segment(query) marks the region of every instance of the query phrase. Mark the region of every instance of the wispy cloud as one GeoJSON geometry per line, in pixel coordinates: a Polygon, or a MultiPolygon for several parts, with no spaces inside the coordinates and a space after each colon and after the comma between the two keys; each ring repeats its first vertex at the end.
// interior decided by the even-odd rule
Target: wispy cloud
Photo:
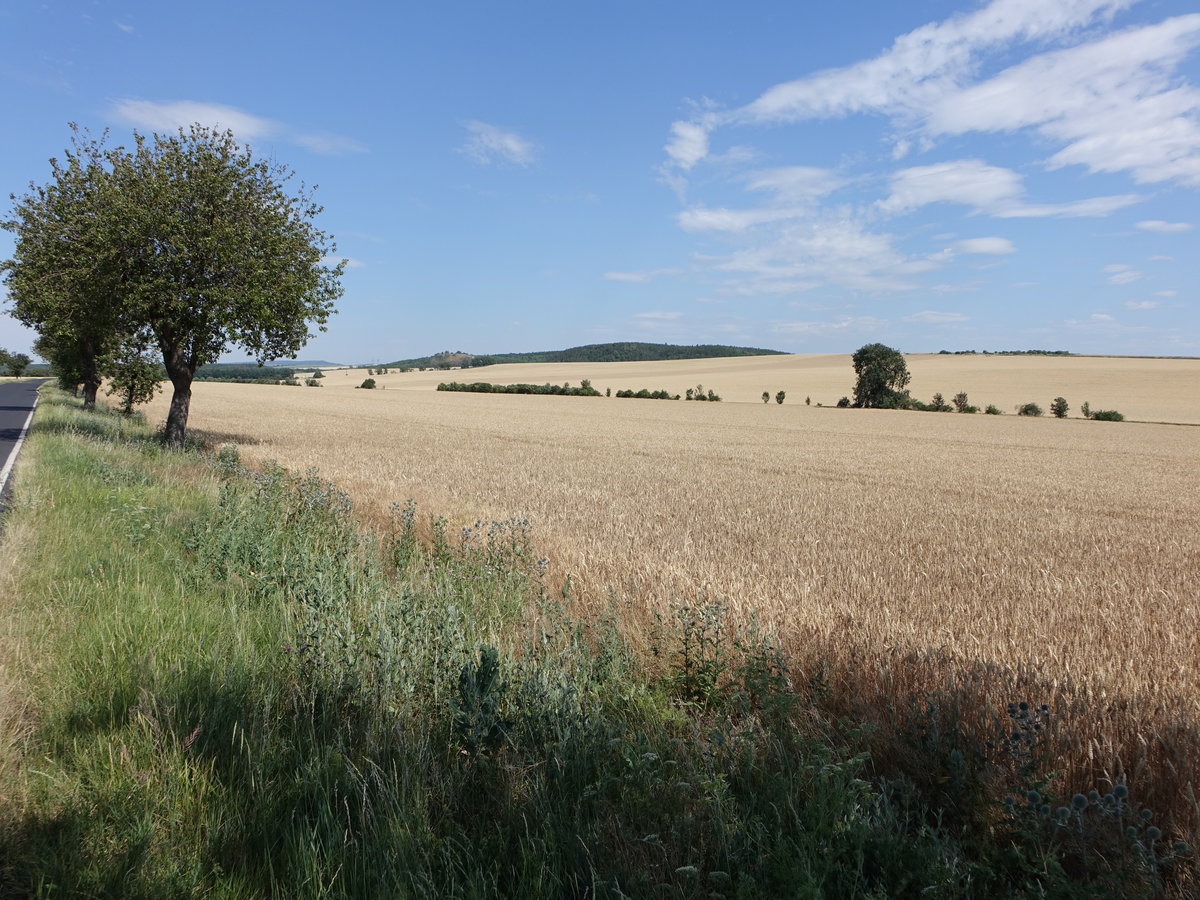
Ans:
{"type": "Polygon", "coordinates": [[[648,311],[635,314],[634,318],[640,320],[667,321],[674,321],[679,319],[683,316],[683,312],[673,311],[648,311]]]}
{"type": "Polygon", "coordinates": [[[536,160],[537,149],[534,143],[515,132],[480,121],[472,120],[463,124],[471,136],[459,150],[476,162],[485,165],[497,162],[505,162],[527,167],[536,160]]]}
{"type": "Polygon", "coordinates": [[[772,323],[771,330],[778,334],[802,337],[820,337],[840,333],[876,333],[886,328],[888,321],[871,316],[841,316],[832,320],[822,321],[783,321],[772,323]]]}
{"type": "Polygon", "coordinates": [[[898,171],[891,178],[891,194],[878,205],[882,211],[891,214],[907,213],[933,203],[944,202],[963,204],[972,208],[974,212],[1001,218],[1080,217],[1103,217],[1140,200],[1140,196],[1133,194],[1098,197],[1058,204],[1039,204],[1026,202],[1026,191],[1021,176],[1009,169],[990,165],[978,159],[961,159],[926,166],[914,167],[898,171]]]}
{"type": "Polygon", "coordinates": [[[1016,252],[1016,248],[1012,241],[1003,237],[982,237],[961,240],[954,243],[953,248],[957,253],[968,254],[1006,255],[1016,252]]]}
{"type": "Polygon", "coordinates": [[[1110,264],[1100,270],[1107,275],[1107,282],[1111,285],[1121,285],[1131,283],[1139,280],[1144,277],[1143,273],[1128,264],[1110,264]]]}
{"type": "Polygon", "coordinates": [[[117,21],[113,21],[114,26],[123,32],[127,33],[131,33],[135,31],[135,29],[133,25],[117,21]]]}
{"type": "Polygon", "coordinates": [[[1190,230],[1195,226],[1191,223],[1185,222],[1169,222],[1161,220],[1146,220],[1135,223],[1137,228],[1143,230],[1157,233],[1166,234],[1185,232],[1190,230]]]}
{"type": "Polygon", "coordinates": [[[153,132],[170,133],[197,123],[212,128],[232,131],[239,141],[283,140],[322,155],[341,155],[366,151],[366,147],[353,139],[322,132],[306,132],[273,120],[225,104],[184,100],[160,102],[132,99],[122,99],[114,102],[112,108],[116,118],[137,128],[153,132]]]}
{"type": "Polygon", "coordinates": [[[1139,301],[1128,301],[1124,304],[1127,309],[1136,310],[1146,310],[1155,309],[1161,306],[1161,302],[1152,300],[1143,300],[1139,301]]]}
{"type": "Polygon", "coordinates": [[[969,317],[961,313],[930,310],[926,310],[904,317],[904,321],[908,322],[928,324],[944,324],[969,321],[969,317]]]}
{"type": "Polygon", "coordinates": [[[669,267],[649,270],[631,271],[612,271],[604,273],[603,278],[614,281],[632,283],[646,283],[657,278],[682,274],[680,269],[669,267]]]}

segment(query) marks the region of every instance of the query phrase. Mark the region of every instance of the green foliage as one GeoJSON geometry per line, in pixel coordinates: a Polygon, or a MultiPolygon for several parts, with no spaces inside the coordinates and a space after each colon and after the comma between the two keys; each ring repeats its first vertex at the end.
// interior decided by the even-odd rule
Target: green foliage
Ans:
{"type": "Polygon", "coordinates": [[[769,403],[770,395],[769,391],[764,391],[761,396],[762,402],[765,404],[769,403]]]}
{"type": "Polygon", "coordinates": [[[1093,420],[1106,421],[1125,421],[1123,414],[1115,410],[1097,410],[1092,413],[1091,417],[1093,420]]]}
{"type": "Polygon", "coordinates": [[[897,408],[902,395],[911,378],[903,355],[898,351],[879,343],[872,343],[859,348],[851,358],[857,378],[854,390],[854,406],[862,408],[897,408]]]}
{"type": "Polygon", "coordinates": [[[223,382],[276,384],[296,377],[298,371],[292,367],[278,366],[263,366],[252,364],[211,363],[198,367],[195,376],[195,380],[223,382]]]}
{"type": "Polygon", "coordinates": [[[939,412],[948,412],[954,409],[950,404],[946,402],[942,394],[939,392],[934,394],[932,401],[928,407],[930,411],[939,412]]]}
{"type": "Polygon", "coordinates": [[[993,404],[989,404],[984,410],[985,414],[990,415],[1002,415],[1003,411],[993,404]]]}
{"type": "Polygon", "coordinates": [[[11,353],[0,347],[0,370],[3,374],[14,377],[20,377],[32,362],[31,358],[27,355],[23,353],[11,353]]]}
{"type": "Polygon", "coordinates": [[[129,342],[124,342],[116,353],[102,364],[104,369],[109,374],[110,384],[107,395],[116,395],[120,398],[121,410],[125,415],[132,415],[134,406],[150,402],[159,389],[164,374],[161,366],[145,347],[129,342]]]}
{"type": "Polygon", "coordinates": [[[805,401],[805,405],[810,407],[811,403],[811,398],[810,396],[806,396],[805,401]]]}
{"type": "MultiPolygon", "coordinates": [[[[361,389],[375,389],[377,385],[374,378],[366,378],[358,387],[361,389]]],[[[439,390],[441,387],[439,384],[439,390]]]]}
{"type": "Polygon", "coordinates": [[[1058,418],[1065,418],[1069,410],[1069,405],[1065,398],[1061,397],[1055,397],[1050,405],[1050,409],[1053,415],[1058,418]]]}
{"type": "Polygon", "coordinates": [[[836,403],[837,408],[851,408],[851,403],[850,398],[844,396],[838,400],[837,405],[836,403]]]}
{"type": "Polygon", "coordinates": [[[310,377],[305,379],[304,384],[311,387],[322,387],[321,381],[314,377],[310,377]]]}
{"type": "Polygon", "coordinates": [[[685,393],[685,400],[692,401],[719,402],[722,398],[711,389],[706,390],[702,384],[697,384],[695,388],[688,388],[685,393]]]}
{"type": "Polygon", "coordinates": [[[784,401],[786,395],[784,391],[781,390],[776,393],[775,398],[777,404],[782,404],[784,401]]]}
{"type": "Polygon", "coordinates": [[[968,396],[966,392],[959,392],[954,396],[952,401],[955,409],[958,413],[976,412],[978,407],[972,407],[969,402],[968,396]]]}
{"type": "Polygon", "coordinates": [[[589,380],[584,379],[578,387],[572,387],[568,382],[562,385],[550,384],[538,385],[521,383],[505,385],[482,382],[470,383],[438,383],[437,391],[541,395],[580,396],[601,396],[600,392],[594,388],[589,380]]]}
{"type": "Polygon", "coordinates": [[[1017,414],[1021,416],[1028,416],[1037,417],[1043,415],[1043,410],[1039,405],[1033,402],[1028,402],[1017,407],[1017,414]]]}
{"type": "Polygon", "coordinates": [[[1092,415],[1089,402],[1085,401],[1081,407],[1081,413],[1085,419],[1090,419],[1092,415]]]}
{"type": "Polygon", "coordinates": [[[619,398],[656,399],[671,400],[680,400],[680,394],[672,394],[664,389],[654,390],[643,388],[636,391],[629,389],[618,390],[614,395],[619,398]]]}

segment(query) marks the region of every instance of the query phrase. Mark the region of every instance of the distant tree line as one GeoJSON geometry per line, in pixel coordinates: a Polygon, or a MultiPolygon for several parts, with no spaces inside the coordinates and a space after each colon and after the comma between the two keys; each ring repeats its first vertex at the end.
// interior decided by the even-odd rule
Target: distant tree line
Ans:
{"type": "Polygon", "coordinates": [[[1030,355],[1053,356],[1069,356],[1073,355],[1070,351],[1062,350],[1040,350],[1036,349],[1026,350],[1013,350],[993,351],[985,350],[981,351],[973,350],[965,350],[949,351],[944,349],[939,351],[939,355],[972,355],[976,354],[989,355],[1030,355]]]}
{"type": "Polygon", "coordinates": [[[273,384],[294,379],[297,373],[296,369],[288,367],[274,366],[269,367],[252,364],[203,364],[196,370],[195,381],[213,381],[243,383],[264,383],[273,384]]]}
{"type": "Polygon", "coordinates": [[[495,364],[565,362],[608,362],[651,361],[768,355],[779,355],[782,351],[724,345],[678,345],[637,342],[616,342],[580,346],[563,350],[522,353],[475,355],[457,351],[445,351],[426,357],[395,361],[388,366],[398,368],[469,368],[495,364]]]}
{"type": "Polygon", "coordinates": [[[578,387],[572,387],[568,382],[561,385],[548,383],[541,385],[523,383],[503,385],[483,382],[467,383],[450,382],[446,383],[439,383],[436,389],[442,391],[543,395],[578,396],[601,396],[601,392],[594,388],[589,380],[584,379],[578,387]]]}

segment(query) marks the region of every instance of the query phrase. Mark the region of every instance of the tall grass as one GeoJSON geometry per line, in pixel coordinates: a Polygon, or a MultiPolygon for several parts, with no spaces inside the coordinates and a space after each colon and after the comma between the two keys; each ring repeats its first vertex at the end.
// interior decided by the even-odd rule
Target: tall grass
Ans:
{"type": "Polygon", "coordinates": [[[626,638],[621,607],[582,614],[569,585],[552,585],[523,520],[484,523],[455,532],[409,505],[397,507],[385,534],[360,530],[348,497],[313,474],[296,475],[274,465],[251,471],[233,453],[161,452],[147,429],[101,413],[86,415],[53,395],[42,407],[19,476],[11,528],[24,537],[4,549],[30,554],[11,587],[7,615],[18,631],[7,643],[28,668],[18,686],[32,712],[17,734],[21,756],[8,767],[0,891],[11,896],[233,897],[906,896],[1147,896],[1186,889],[1186,862],[1123,795],[1067,800],[1061,817],[1042,765],[1051,713],[1018,705],[1000,712],[990,747],[957,726],[951,697],[897,696],[899,757],[925,761],[921,778],[869,753],[870,735],[836,713],[830,679],[818,671],[798,672],[769,630],[732,619],[726,606],[702,598],[677,605],[650,625],[645,655],[626,638]]]}

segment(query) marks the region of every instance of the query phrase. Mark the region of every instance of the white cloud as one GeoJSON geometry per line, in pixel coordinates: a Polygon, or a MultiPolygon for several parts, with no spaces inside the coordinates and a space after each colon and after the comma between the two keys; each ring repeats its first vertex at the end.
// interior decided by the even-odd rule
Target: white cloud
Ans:
{"type": "Polygon", "coordinates": [[[958,82],[970,74],[976,53],[1019,40],[1038,41],[1062,35],[1132,4],[1133,0],[1064,0],[1052,3],[1041,0],[996,0],[974,13],[954,16],[940,23],[931,23],[897,38],[890,49],[872,59],[851,66],[828,70],[771,88],[752,103],[728,116],[738,122],[791,122],[863,112],[879,111],[896,114],[925,108],[941,96],[956,89],[958,82]]]}
{"type": "Polygon", "coordinates": [[[1194,227],[1192,223],[1182,222],[1169,222],[1161,220],[1148,220],[1135,223],[1138,229],[1164,234],[1184,232],[1190,230],[1194,227]]]}
{"type": "Polygon", "coordinates": [[[486,165],[498,161],[512,163],[523,166],[531,164],[536,159],[536,147],[532,142],[513,131],[508,131],[484,122],[472,120],[464,123],[464,127],[470,132],[471,136],[461,149],[464,154],[478,163],[486,165]]]}
{"type": "Polygon", "coordinates": [[[1144,277],[1143,273],[1126,264],[1110,264],[1100,270],[1107,275],[1107,282],[1112,285],[1119,285],[1131,283],[1139,280],[1144,277]]]}
{"type": "Polygon", "coordinates": [[[1092,42],[1035,56],[978,85],[945,94],[929,108],[924,127],[934,135],[962,134],[971,131],[1012,131],[1034,127],[1044,137],[1065,145],[1047,161],[1053,167],[1078,164],[1093,172],[1130,171],[1138,182],[1176,181],[1200,186],[1200,90],[1179,84],[1173,71],[1200,42],[1200,13],[1172,18],[1158,24],[1128,29],[1092,42]]]}
{"type": "Polygon", "coordinates": [[[366,147],[353,139],[327,133],[305,133],[273,120],[233,107],[217,103],[189,101],[156,102],[143,100],[123,99],[113,103],[114,113],[119,119],[144,130],[161,133],[170,133],[198,124],[219,130],[231,130],[239,141],[253,142],[265,139],[280,139],[322,155],[341,155],[366,151],[366,147]]]}
{"type": "Polygon", "coordinates": [[[847,184],[848,180],[829,169],[805,166],[790,166],[749,172],[746,176],[747,186],[751,190],[772,192],[780,203],[797,204],[811,201],[828,194],[847,184]]]}
{"type": "Polygon", "coordinates": [[[1108,323],[1116,321],[1114,317],[1107,314],[1098,313],[1090,315],[1090,319],[1094,322],[1101,323],[1108,323]]]}
{"type": "Polygon", "coordinates": [[[1124,304],[1126,308],[1133,310],[1148,310],[1157,308],[1161,306],[1161,301],[1145,300],[1140,301],[1128,301],[1124,304]]]}
{"type": "Polygon", "coordinates": [[[1155,296],[1164,297],[1168,298],[1177,296],[1178,291],[1174,290],[1163,290],[1155,292],[1155,296]]]}
{"type": "Polygon", "coordinates": [[[671,125],[671,141],[664,148],[673,163],[685,171],[691,168],[708,154],[708,128],[700,123],[684,121],[677,121],[671,125]]]}
{"type": "Polygon", "coordinates": [[[679,213],[677,219],[680,226],[686,231],[714,231],[741,232],[758,225],[796,217],[802,214],[802,210],[776,208],[768,208],[735,210],[720,208],[693,207],[679,213]]]}
{"type": "Polygon", "coordinates": [[[681,274],[681,270],[674,268],[660,268],[651,270],[629,271],[612,271],[604,273],[603,278],[614,281],[633,283],[645,283],[659,277],[676,275],[681,274]]]}
{"type": "Polygon", "coordinates": [[[118,21],[114,21],[113,24],[120,30],[126,33],[131,33],[135,30],[134,26],[129,24],[118,21]]]}
{"type": "Polygon", "coordinates": [[[224,104],[189,101],[173,101],[158,103],[152,101],[125,99],[114,103],[114,110],[118,118],[136,127],[156,132],[167,133],[198,124],[217,129],[233,131],[239,140],[250,141],[271,137],[283,130],[279,123],[224,104]]]}
{"type": "Polygon", "coordinates": [[[904,321],[916,323],[939,324],[954,323],[968,321],[969,317],[961,313],[926,310],[904,317],[904,321]]]}
{"type": "Polygon", "coordinates": [[[990,165],[978,159],[960,159],[946,162],[900,170],[892,175],[890,195],[878,204],[880,211],[891,214],[903,214],[933,203],[942,202],[958,203],[972,207],[974,211],[1001,218],[1036,217],[1104,217],[1125,206],[1138,202],[1142,198],[1131,194],[1092,198],[1059,204],[1032,204],[1025,201],[1026,191],[1021,176],[1009,169],[990,165]]]}
{"type": "Polygon", "coordinates": [[[650,311],[635,314],[633,318],[641,320],[666,321],[673,321],[682,317],[684,313],[675,311],[650,311]]]}
{"type": "Polygon", "coordinates": [[[1011,240],[1001,237],[982,237],[961,240],[956,242],[952,247],[956,252],[966,254],[980,254],[1001,255],[1013,253],[1017,250],[1011,240]]]}
{"type": "Polygon", "coordinates": [[[771,329],[775,333],[799,336],[823,336],[843,332],[876,332],[887,326],[887,321],[871,316],[842,316],[830,321],[802,321],[776,322],[772,324],[771,329]]]}

